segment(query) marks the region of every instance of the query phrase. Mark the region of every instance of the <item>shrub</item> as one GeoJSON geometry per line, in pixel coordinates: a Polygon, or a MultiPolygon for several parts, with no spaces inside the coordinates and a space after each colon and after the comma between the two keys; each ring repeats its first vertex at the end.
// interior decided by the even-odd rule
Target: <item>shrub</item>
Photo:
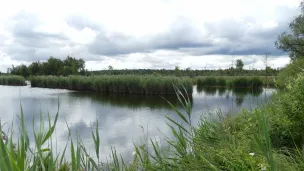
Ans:
{"type": "Polygon", "coordinates": [[[296,77],[298,73],[304,71],[304,58],[300,58],[293,61],[280,71],[277,77],[277,81],[276,82],[279,87],[282,88],[286,87],[290,82],[291,81],[296,77]]]}

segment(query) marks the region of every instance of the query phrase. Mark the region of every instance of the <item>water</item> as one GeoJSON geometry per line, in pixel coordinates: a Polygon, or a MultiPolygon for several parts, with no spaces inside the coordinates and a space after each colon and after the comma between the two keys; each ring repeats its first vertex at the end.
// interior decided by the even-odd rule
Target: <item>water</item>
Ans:
{"type": "MultiPolygon", "coordinates": [[[[35,125],[38,125],[40,112],[53,116],[57,113],[58,99],[60,100],[59,115],[56,131],[56,147],[58,151],[63,149],[68,138],[68,129],[66,124],[68,124],[75,138],[76,131],[93,154],[93,146],[91,135],[91,125],[96,125],[96,119],[99,119],[99,127],[101,143],[101,158],[104,159],[110,155],[111,146],[115,147],[118,153],[122,153],[125,158],[130,158],[134,150],[133,143],[138,143],[144,140],[147,135],[163,144],[165,135],[170,137],[170,131],[166,124],[164,115],[167,115],[176,120],[179,119],[166,102],[160,96],[146,96],[134,95],[84,93],[65,90],[36,88],[32,88],[28,86],[21,87],[5,86],[0,86],[0,115],[1,123],[7,122],[6,127],[6,131],[13,120],[18,124],[18,119],[17,117],[20,113],[20,103],[22,106],[29,132],[31,138],[32,136],[32,128],[33,116],[36,120],[35,125]]],[[[230,90],[210,88],[200,88],[194,87],[193,97],[191,99],[193,103],[192,112],[192,123],[197,124],[201,117],[207,118],[217,118],[216,111],[220,110],[223,114],[230,113],[235,113],[243,108],[254,108],[260,104],[264,104],[275,90],[273,89],[263,89],[256,91],[241,89],[230,90]]],[[[167,99],[179,107],[175,96],[168,96],[167,99]]]]}

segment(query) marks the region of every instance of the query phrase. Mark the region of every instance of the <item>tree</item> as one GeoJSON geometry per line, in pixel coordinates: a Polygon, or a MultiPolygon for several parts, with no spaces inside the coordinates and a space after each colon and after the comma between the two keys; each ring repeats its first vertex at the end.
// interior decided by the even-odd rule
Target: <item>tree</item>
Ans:
{"type": "Polygon", "coordinates": [[[244,64],[242,60],[241,59],[237,59],[236,64],[236,69],[240,71],[242,71],[244,66],[244,64]]]}
{"type": "Polygon", "coordinates": [[[72,57],[69,56],[63,61],[64,65],[64,75],[72,75],[76,74],[80,72],[80,73],[84,73],[85,71],[85,61],[82,59],[76,59],[72,57]]]}
{"type": "Polygon", "coordinates": [[[175,66],[174,72],[176,76],[179,76],[177,77],[181,76],[181,72],[179,66],[175,66]]]}
{"type": "Polygon", "coordinates": [[[33,63],[29,65],[28,69],[30,74],[33,75],[38,75],[42,74],[43,68],[42,69],[42,65],[39,61],[37,62],[33,62],[33,63]]]}
{"type": "Polygon", "coordinates": [[[113,70],[113,66],[109,65],[108,68],[108,70],[112,71],[113,70]]]}
{"type": "Polygon", "coordinates": [[[60,75],[60,74],[62,71],[64,66],[63,62],[59,59],[52,57],[50,57],[47,62],[45,70],[45,74],[50,75],[60,75]]]}
{"type": "Polygon", "coordinates": [[[304,55],[304,0],[300,5],[301,10],[301,14],[294,19],[289,25],[290,32],[284,32],[279,36],[277,41],[275,43],[276,47],[284,51],[289,53],[289,55],[292,60],[303,57],[304,55]]]}

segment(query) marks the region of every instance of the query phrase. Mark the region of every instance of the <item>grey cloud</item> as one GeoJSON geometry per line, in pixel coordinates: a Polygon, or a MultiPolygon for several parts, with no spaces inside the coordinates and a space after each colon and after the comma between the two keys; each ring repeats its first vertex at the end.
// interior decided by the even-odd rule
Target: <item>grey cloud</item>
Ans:
{"type": "Polygon", "coordinates": [[[195,47],[209,47],[213,45],[209,39],[198,39],[201,34],[199,30],[195,29],[191,23],[186,19],[179,19],[171,25],[169,31],[155,35],[151,37],[146,37],[139,39],[119,33],[108,34],[102,30],[98,35],[93,43],[88,46],[90,52],[95,54],[102,55],[110,55],[108,56],[116,55],[133,53],[138,52],[152,52],[156,50],[176,50],[184,48],[195,47]]]}
{"type": "Polygon", "coordinates": [[[69,26],[74,28],[78,30],[79,31],[83,30],[85,28],[91,28],[93,30],[99,30],[101,29],[100,26],[99,26],[88,19],[82,16],[77,16],[77,15],[75,16],[71,16],[66,19],[66,22],[69,26]]]}
{"type": "Polygon", "coordinates": [[[201,31],[195,28],[189,20],[184,18],[181,18],[174,22],[172,24],[168,31],[150,37],[146,37],[139,39],[118,33],[108,34],[107,32],[101,31],[93,43],[88,46],[89,52],[100,55],[117,56],[124,54],[137,53],[135,52],[146,53],[153,52],[157,50],[171,50],[183,52],[186,52],[192,55],[208,55],[212,54],[233,55],[231,54],[240,55],[263,55],[267,52],[269,52],[273,55],[282,55],[284,53],[275,47],[274,43],[280,33],[287,29],[289,20],[285,19],[283,21],[279,21],[279,26],[272,28],[265,28],[257,27],[257,23],[253,18],[247,17],[244,21],[239,21],[232,19],[226,20],[216,23],[206,23],[205,26],[208,34],[202,35],[201,31]],[[220,39],[220,42],[216,43],[214,39],[220,39]],[[257,28],[252,28],[253,26],[257,28]]]}
{"type": "Polygon", "coordinates": [[[17,60],[28,61],[47,60],[51,56],[60,58],[64,58],[69,55],[81,58],[92,59],[100,59],[95,55],[88,53],[87,47],[69,40],[69,38],[63,34],[58,33],[58,34],[42,32],[37,30],[41,23],[36,16],[30,13],[24,12],[22,11],[13,18],[15,23],[10,29],[12,32],[13,40],[13,44],[11,45],[4,46],[4,50],[12,59],[17,60]]]}
{"type": "MultiPolygon", "coordinates": [[[[128,54],[137,53],[152,53],[158,50],[165,50],[181,52],[196,56],[213,54],[226,55],[263,55],[267,52],[277,56],[284,54],[274,46],[274,43],[280,33],[286,30],[291,18],[296,14],[295,9],[284,7],[279,7],[276,11],[287,11],[291,12],[277,19],[279,27],[265,29],[257,27],[257,22],[252,18],[248,17],[241,21],[231,19],[210,23],[205,23],[205,34],[200,30],[195,27],[191,20],[182,17],[173,22],[167,30],[161,33],[149,36],[139,38],[119,33],[115,33],[104,30],[103,27],[82,16],[73,16],[66,18],[66,23],[71,27],[79,31],[89,27],[97,33],[95,40],[91,44],[85,45],[75,43],[63,34],[53,34],[42,32],[37,30],[41,23],[36,16],[25,12],[21,12],[13,18],[16,24],[11,27],[13,39],[13,44],[3,46],[4,51],[15,60],[31,61],[38,60],[45,60],[50,56],[63,57],[70,55],[83,58],[86,60],[91,60],[102,59],[98,56],[114,56],[118,58],[128,54]]],[[[162,67],[162,65],[155,67],[162,67]]]]}

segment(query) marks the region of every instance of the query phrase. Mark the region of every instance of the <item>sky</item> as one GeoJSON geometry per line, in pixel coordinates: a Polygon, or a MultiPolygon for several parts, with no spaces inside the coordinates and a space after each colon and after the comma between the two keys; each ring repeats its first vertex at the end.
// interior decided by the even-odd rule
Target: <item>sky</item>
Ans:
{"type": "Polygon", "coordinates": [[[51,56],[64,60],[68,55],[78,58],[83,58],[86,62],[86,69],[91,70],[98,70],[105,69],[110,65],[117,69],[135,69],[140,68],[163,69],[173,69],[176,65],[183,69],[189,67],[193,69],[222,69],[230,67],[238,59],[242,59],[247,69],[265,67],[263,60],[266,53],[270,55],[268,65],[275,68],[285,66],[289,61],[288,55],[275,47],[274,43],[281,32],[288,31],[288,25],[300,12],[299,7],[301,0],[214,0],[210,1],[202,0],[95,0],[54,0],[50,1],[44,0],[11,0],[1,4],[0,9],[0,71],[4,72],[13,65],[28,64],[34,61],[45,61],[51,56]]]}

